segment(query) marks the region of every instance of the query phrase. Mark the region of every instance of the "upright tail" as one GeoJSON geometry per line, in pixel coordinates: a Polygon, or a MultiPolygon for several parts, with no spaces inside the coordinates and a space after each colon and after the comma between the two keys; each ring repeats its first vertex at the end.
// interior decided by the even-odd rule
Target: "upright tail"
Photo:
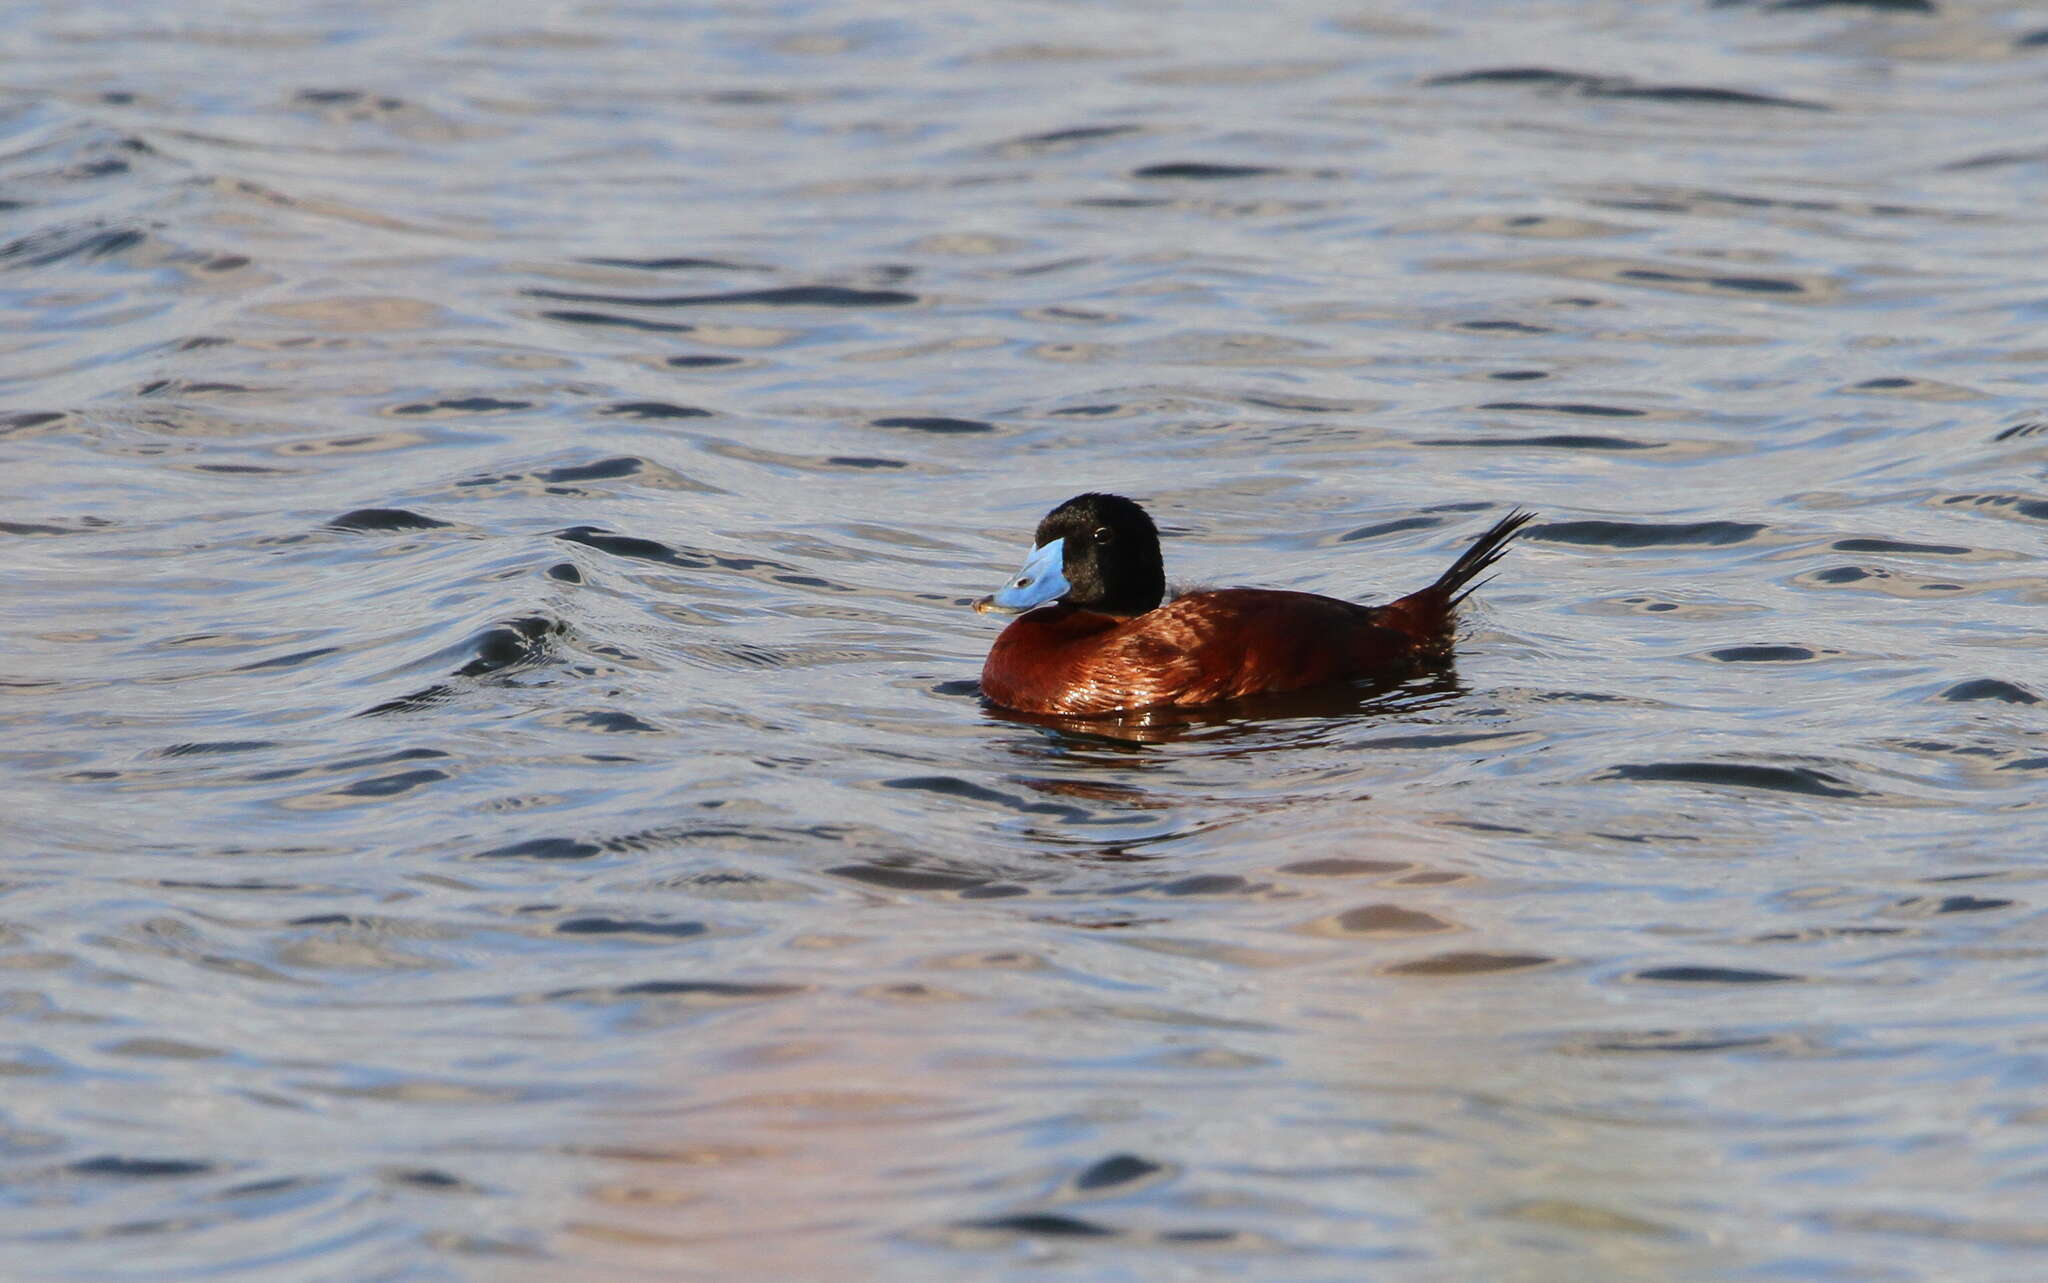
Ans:
{"type": "Polygon", "coordinates": [[[1536,517],[1536,512],[1517,509],[1513,511],[1479,537],[1424,593],[1444,598],[1446,610],[1453,609],[1480,585],[1470,583],[1503,557],[1507,546],[1519,531],[1536,517]]]}
{"type": "Polygon", "coordinates": [[[1480,585],[1473,581],[1503,558],[1508,544],[1538,514],[1518,508],[1484,532],[1433,584],[1381,607],[1381,623],[1405,633],[1422,645],[1448,644],[1453,613],[1458,605],[1480,585]]]}

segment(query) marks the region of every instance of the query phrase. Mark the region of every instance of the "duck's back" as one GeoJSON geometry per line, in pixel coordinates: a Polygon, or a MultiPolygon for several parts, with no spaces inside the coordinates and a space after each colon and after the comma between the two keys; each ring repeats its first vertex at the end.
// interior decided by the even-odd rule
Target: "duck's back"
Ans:
{"type": "Polygon", "coordinates": [[[1316,594],[1233,587],[1189,593],[1131,620],[1062,605],[1033,611],[1010,623],[993,647],[982,672],[982,691],[997,704],[1027,712],[1090,714],[1170,706],[1188,707],[1259,694],[1283,692],[1381,671],[1416,656],[1419,641],[1395,607],[1371,608],[1316,594]]]}

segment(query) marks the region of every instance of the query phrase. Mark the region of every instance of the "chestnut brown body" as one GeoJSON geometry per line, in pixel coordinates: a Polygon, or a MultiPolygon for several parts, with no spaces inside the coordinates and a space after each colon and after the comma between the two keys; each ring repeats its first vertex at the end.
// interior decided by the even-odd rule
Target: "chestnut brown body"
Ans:
{"type": "Polygon", "coordinates": [[[1533,514],[1513,513],[1488,531],[1433,584],[1381,607],[1301,592],[1240,588],[1192,592],[1135,615],[1117,614],[1065,599],[1022,613],[996,639],[982,670],[981,691],[996,704],[1021,712],[1084,715],[1206,705],[1249,696],[1286,692],[1349,679],[1393,677],[1450,654],[1456,606],[1470,581],[1499,558],[1505,545],[1533,514]]]}

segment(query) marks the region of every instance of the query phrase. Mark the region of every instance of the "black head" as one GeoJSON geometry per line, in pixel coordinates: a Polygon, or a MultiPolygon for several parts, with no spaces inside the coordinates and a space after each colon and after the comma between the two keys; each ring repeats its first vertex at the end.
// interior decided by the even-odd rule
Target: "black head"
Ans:
{"type": "Polygon", "coordinates": [[[1034,541],[1039,548],[1055,539],[1064,539],[1063,573],[1070,586],[1062,601],[1114,615],[1139,615],[1160,606],[1165,594],[1165,578],[1157,528],[1145,510],[1130,499],[1113,494],[1089,493],[1073,497],[1052,510],[1038,525],[1034,541]]]}

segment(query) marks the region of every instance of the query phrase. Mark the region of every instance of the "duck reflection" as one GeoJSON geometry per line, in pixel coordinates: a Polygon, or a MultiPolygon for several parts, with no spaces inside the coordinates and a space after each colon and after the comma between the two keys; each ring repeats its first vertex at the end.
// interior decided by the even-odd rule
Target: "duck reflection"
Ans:
{"type": "Polygon", "coordinates": [[[1069,746],[1133,750],[1185,741],[1252,740],[1243,747],[1258,750],[1286,748],[1302,740],[1301,732],[1327,721],[1410,713],[1450,702],[1468,691],[1447,661],[1427,671],[1399,679],[1385,679],[1244,697],[1227,703],[1190,708],[1161,707],[1124,713],[1091,716],[1022,712],[986,702],[984,711],[990,719],[1050,730],[1056,740],[1069,746]]]}

